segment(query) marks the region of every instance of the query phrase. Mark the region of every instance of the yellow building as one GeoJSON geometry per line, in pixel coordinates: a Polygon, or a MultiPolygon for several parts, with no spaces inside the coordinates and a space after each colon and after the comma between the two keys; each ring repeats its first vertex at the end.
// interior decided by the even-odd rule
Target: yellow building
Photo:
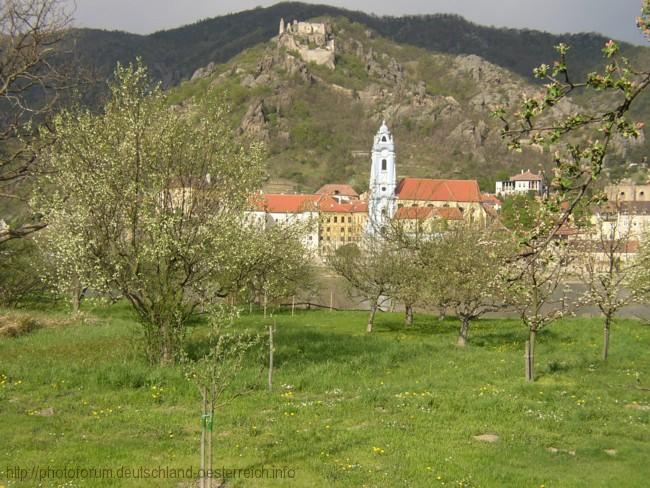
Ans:
{"type": "Polygon", "coordinates": [[[368,208],[367,203],[359,200],[352,200],[348,202],[340,203],[333,198],[325,196],[319,201],[319,242],[321,253],[325,253],[330,252],[343,245],[359,242],[364,232],[368,216],[368,208]]]}

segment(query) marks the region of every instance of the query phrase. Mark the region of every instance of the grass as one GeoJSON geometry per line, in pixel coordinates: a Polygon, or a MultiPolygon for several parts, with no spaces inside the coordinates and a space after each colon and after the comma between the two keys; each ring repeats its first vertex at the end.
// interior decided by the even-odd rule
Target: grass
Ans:
{"type": "MultiPolygon", "coordinates": [[[[419,315],[412,330],[403,330],[400,314],[380,314],[374,333],[364,334],[365,313],[324,311],[277,315],[274,391],[269,393],[258,363],[249,365],[236,387],[255,386],[249,393],[236,399],[216,415],[215,466],[231,468],[290,468],[296,471],[293,480],[231,478],[227,486],[266,486],[431,487],[647,487],[650,449],[650,394],[649,328],[636,321],[621,320],[614,326],[609,362],[600,361],[601,331],[598,319],[571,319],[553,325],[539,336],[536,383],[523,382],[523,344],[526,332],[515,320],[481,320],[471,333],[470,344],[465,350],[454,346],[457,322],[419,315]],[[486,433],[500,436],[496,443],[479,442],[472,437],[486,433]]],[[[85,322],[37,330],[19,337],[0,339],[0,486],[125,486],[191,486],[180,479],[55,479],[19,481],[8,478],[14,466],[31,471],[32,467],[145,467],[198,468],[199,397],[177,368],[150,367],[141,358],[138,347],[138,327],[124,303],[107,308],[87,309],[85,322]]],[[[258,315],[242,315],[241,327],[258,328],[269,322],[258,315]]],[[[197,324],[190,332],[189,344],[196,346],[205,334],[205,325],[197,324]]],[[[55,310],[48,313],[55,319],[64,316],[55,310]]]]}

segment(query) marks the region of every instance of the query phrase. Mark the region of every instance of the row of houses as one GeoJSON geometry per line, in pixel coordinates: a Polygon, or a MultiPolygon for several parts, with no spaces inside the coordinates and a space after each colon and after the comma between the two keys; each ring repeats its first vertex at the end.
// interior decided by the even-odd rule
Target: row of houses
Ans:
{"type": "MultiPolygon", "coordinates": [[[[326,184],[313,194],[258,194],[252,201],[252,208],[248,213],[249,221],[265,227],[287,223],[304,223],[309,230],[305,235],[303,244],[312,251],[323,254],[346,244],[359,242],[369,227],[369,207],[367,195],[360,195],[348,184],[326,184]]],[[[396,191],[396,211],[392,217],[408,230],[423,226],[431,228],[441,220],[451,224],[464,221],[485,225],[496,217],[493,198],[482,194],[476,180],[460,180],[404,178],[399,181],[396,191]]]]}
{"type": "Polygon", "coordinates": [[[314,253],[325,254],[343,245],[359,242],[365,235],[370,234],[387,225],[397,222],[408,231],[436,225],[442,221],[451,225],[458,222],[467,222],[484,226],[498,217],[496,213],[500,202],[495,196],[482,194],[476,180],[460,180],[405,177],[397,180],[395,147],[392,135],[384,121],[375,137],[372,152],[369,191],[360,194],[349,184],[326,184],[313,194],[293,194],[261,193],[252,199],[248,219],[257,225],[268,227],[289,222],[302,223],[309,229],[304,238],[304,245],[314,253]]]}

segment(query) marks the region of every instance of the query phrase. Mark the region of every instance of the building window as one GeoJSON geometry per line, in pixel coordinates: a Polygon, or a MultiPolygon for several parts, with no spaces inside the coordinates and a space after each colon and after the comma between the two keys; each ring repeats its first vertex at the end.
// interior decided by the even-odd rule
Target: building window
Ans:
{"type": "Polygon", "coordinates": [[[333,218],[333,222],[336,223],[337,223],[337,216],[334,216],[333,218]]]}
{"type": "Polygon", "coordinates": [[[381,187],[381,191],[384,192],[386,191],[386,187],[381,187]]]}
{"type": "Polygon", "coordinates": [[[387,142],[386,136],[383,136],[382,138],[382,142],[387,142]]]}
{"type": "Polygon", "coordinates": [[[381,169],[382,171],[386,171],[387,169],[387,161],[386,159],[382,159],[381,164],[381,169]]]}
{"type": "Polygon", "coordinates": [[[348,216],[348,223],[351,223],[352,219],[352,217],[350,216],[348,216]]]}

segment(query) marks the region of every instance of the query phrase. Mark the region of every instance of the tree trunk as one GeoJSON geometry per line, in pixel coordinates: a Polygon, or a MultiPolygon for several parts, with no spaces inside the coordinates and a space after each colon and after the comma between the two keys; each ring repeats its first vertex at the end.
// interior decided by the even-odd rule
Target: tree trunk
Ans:
{"type": "Polygon", "coordinates": [[[413,309],[412,305],[408,304],[405,304],[405,326],[406,328],[410,328],[412,326],[413,322],[413,309]]]}
{"type": "Polygon", "coordinates": [[[77,315],[80,311],[80,307],[81,299],[83,291],[80,280],[76,277],[73,282],[71,293],[71,303],[72,311],[73,315],[77,315]]]}
{"type": "Polygon", "coordinates": [[[272,391],[273,367],[274,355],[274,348],[273,337],[274,327],[272,324],[269,328],[269,366],[268,381],[268,385],[269,391],[272,391]]]}
{"type": "Polygon", "coordinates": [[[467,343],[470,324],[470,320],[467,318],[461,318],[461,326],[457,342],[457,346],[464,347],[467,343]]]}
{"type": "Polygon", "coordinates": [[[610,329],[611,321],[611,317],[610,315],[606,315],[604,325],[604,339],[603,356],[603,360],[607,360],[608,358],[609,343],[610,329]]]}
{"type": "Polygon", "coordinates": [[[371,309],[370,314],[368,319],[367,328],[366,332],[368,333],[372,332],[372,330],[374,322],[374,318],[376,313],[377,307],[377,300],[374,300],[371,305],[371,309]]]}
{"type": "Polygon", "coordinates": [[[172,340],[171,333],[172,335],[171,327],[169,323],[164,323],[161,327],[161,356],[160,358],[161,364],[166,365],[173,363],[173,349],[172,340]]]}
{"type": "Polygon", "coordinates": [[[440,307],[439,310],[439,315],[438,320],[440,321],[444,321],[446,317],[446,307],[440,307]]]}
{"type": "Polygon", "coordinates": [[[526,362],[526,381],[534,381],[535,376],[534,371],[534,354],[535,346],[536,330],[529,330],[529,339],[526,343],[526,352],[525,356],[526,362]]]}

